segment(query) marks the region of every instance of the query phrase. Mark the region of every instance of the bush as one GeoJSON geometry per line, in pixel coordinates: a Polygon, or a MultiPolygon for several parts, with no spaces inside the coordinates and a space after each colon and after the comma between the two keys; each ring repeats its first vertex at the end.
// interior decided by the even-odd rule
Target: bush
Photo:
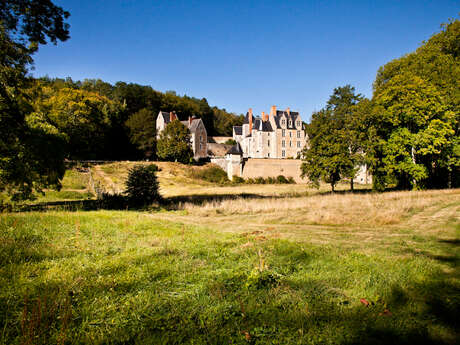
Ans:
{"type": "Polygon", "coordinates": [[[252,178],[248,178],[247,180],[246,178],[246,183],[249,184],[255,184],[255,180],[252,178]]]}
{"type": "Polygon", "coordinates": [[[292,176],[289,176],[287,179],[289,184],[295,184],[296,183],[292,176]]]}
{"type": "Polygon", "coordinates": [[[233,139],[229,139],[227,140],[226,140],[224,144],[229,145],[236,145],[237,142],[233,139]]]}
{"type": "Polygon", "coordinates": [[[135,206],[142,206],[150,204],[161,199],[159,192],[159,188],[155,172],[158,171],[158,167],[153,164],[149,165],[137,165],[129,170],[126,186],[125,195],[127,196],[129,204],[135,206]]]}
{"type": "Polygon", "coordinates": [[[277,175],[276,182],[279,184],[287,184],[289,183],[287,179],[283,175],[279,175],[278,177],[277,175]]]}
{"type": "Polygon", "coordinates": [[[276,179],[275,178],[270,176],[270,177],[267,178],[267,183],[270,184],[274,184],[276,183],[276,179]]]}
{"type": "Polygon", "coordinates": [[[232,177],[232,182],[238,184],[245,183],[245,180],[241,177],[235,175],[235,176],[232,177]]]}
{"type": "Polygon", "coordinates": [[[103,192],[98,196],[97,203],[97,208],[109,210],[122,210],[128,208],[129,206],[127,198],[123,195],[119,194],[112,194],[103,192]]]}
{"type": "Polygon", "coordinates": [[[228,183],[229,181],[227,174],[223,169],[218,166],[209,166],[209,167],[202,169],[193,169],[191,172],[191,177],[196,179],[200,179],[208,182],[221,184],[228,183]]]}
{"type": "Polygon", "coordinates": [[[258,177],[255,179],[255,183],[258,184],[265,184],[265,181],[263,177],[258,177]]]}

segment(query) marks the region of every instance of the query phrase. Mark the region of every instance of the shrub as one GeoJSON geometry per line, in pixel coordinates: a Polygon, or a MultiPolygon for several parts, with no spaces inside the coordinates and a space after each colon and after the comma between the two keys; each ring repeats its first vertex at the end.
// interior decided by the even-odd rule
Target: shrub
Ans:
{"type": "Polygon", "coordinates": [[[218,166],[213,165],[203,169],[193,169],[191,172],[191,177],[213,183],[217,183],[222,184],[229,182],[227,174],[223,169],[218,166]]]}
{"type": "Polygon", "coordinates": [[[233,139],[229,139],[227,140],[226,140],[224,144],[229,145],[235,145],[237,142],[233,139]]]}
{"type": "Polygon", "coordinates": [[[263,177],[258,177],[255,179],[255,183],[258,184],[265,184],[265,181],[263,177]]]}
{"type": "Polygon", "coordinates": [[[275,178],[270,176],[271,177],[268,177],[266,181],[267,181],[268,184],[274,184],[276,183],[276,179],[275,178]]]}
{"type": "Polygon", "coordinates": [[[232,182],[235,183],[239,184],[244,183],[245,183],[245,182],[244,178],[240,177],[235,175],[235,176],[232,177],[232,182]]]}
{"type": "Polygon", "coordinates": [[[277,175],[276,182],[279,184],[287,184],[288,182],[288,180],[283,175],[279,175],[278,177],[277,175]]]}
{"type": "Polygon", "coordinates": [[[246,183],[249,184],[254,184],[255,182],[256,181],[252,178],[248,178],[247,180],[246,178],[246,183]]]}
{"type": "Polygon", "coordinates": [[[103,192],[98,196],[97,203],[97,208],[109,210],[121,210],[125,209],[129,206],[127,198],[123,195],[119,194],[112,194],[103,192]]]}
{"type": "Polygon", "coordinates": [[[159,192],[159,188],[155,172],[158,171],[158,167],[153,164],[149,165],[137,165],[130,169],[128,175],[125,193],[128,199],[130,205],[137,206],[141,206],[150,204],[161,199],[159,192]]]}
{"type": "Polygon", "coordinates": [[[295,181],[292,176],[289,176],[287,179],[289,184],[295,184],[295,181]]]}

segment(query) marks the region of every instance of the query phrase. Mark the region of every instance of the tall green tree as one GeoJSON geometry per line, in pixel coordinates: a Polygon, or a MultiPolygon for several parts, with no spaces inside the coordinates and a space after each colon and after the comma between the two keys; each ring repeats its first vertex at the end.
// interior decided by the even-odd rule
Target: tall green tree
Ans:
{"type": "Polygon", "coordinates": [[[188,164],[193,157],[193,152],[190,146],[190,133],[187,127],[177,120],[175,120],[168,124],[160,134],[157,144],[157,156],[161,159],[168,161],[176,161],[188,164]]]}
{"type": "Polygon", "coordinates": [[[44,86],[39,84],[34,99],[34,112],[32,113],[35,117],[39,117],[56,128],[67,137],[68,145],[67,144],[68,157],[72,159],[95,159],[107,158],[110,149],[108,139],[109,132],[112,126],[112,122],[116,121],[121,111],[121,105],[97,93],[79,89],[65,88],[55,89],[48,86],[44,86]]]}
{"type": "Polygon", "coordinates": [[[460,160],[459,152],[460,118],[460,57],[459,53],[460,31],[460,21],[456,20],[442,26],[441,32],[434,35],[414,52],[403,57],[392,61],[379,69],[374,85],[373,109],[369,116],[372,118],[370,130],[376,134],[373,148],[369,151],[376,188],[383,189],[389,180],[395,179],[398,187],[403,189],[445,187],[459,184],[460,160]]]}
{"type": "Polygon", "coordinates": [[[355,107],[364,98],[360,95],[355,93],[355,88],[347,84],[346,86],[335,88],[327,103],[326,107],[322,110],[313,114],[311,122],[306,128],[309,140],[309,144],[304,148],[303,155],[303,162],[301,166],[302,176],[306,176],[315,186],[319,186],[319,181],[322,180],[331,184],[332,191],[341,178],[349,178],[351,182],[351,188],[353,191],[353,181],[359,166],[363,161],[362,146],[360,133],[357,118],[361,113],[355,111],[355,107]]]}
{"type": "Polygon", "coordinates": [[[321,180],[331,185],[332,191],[335,191],[335,186],[340,180],[342,176],[348,174],[353,163],[350,159],[348,146],[342,137],[342,127],[337,125],[333,111],[328,109],[324,109],[317,112],[313,113],[311,122],[306,128],[309,141],[302,154],[301,177],[307,177],[314,186],[318,187],[321,180]]]}
{"type": "Polygon", "coordinates": [[[32,54],[37,51],[39,45],[49,42],[66,41],[69,37],[68,25],[64,21],[70,14],[48,0],[5,0],[0,3],[0,130],[2,134],[0,138],[0,191],[7,190],[14,200],[25,199],[31,196],[33,191],[49,186],[60,187],[60,180],[64,172],[63,155],[61,151],[55,150],[56,144],[63,139],[49,127],[39,125],[36,120],[31,124],[26,121],[26,116],[31,110],[28,97],[24,94],[23,89],[28,87],[30,80],[27,76],[28,69],[33,62],[32,54]]]}
{"type": "Polygon", "coordinates": [[[337,136],[337,140],[343,141],[343,145],[348,147],[348,158],[346,159],[349,163],[349,168],[343,170],[342,175],[350,180],[350,187],[353,192],[354,186],[354,179],[359,168],[364,161],[363,154],[361,119],[360,112],[355,111],[356,105],[363,100],[363,96],[355,93],[355,88],[349,84],[344,86],[335,88],[326,105],[326,109],[331,110],[334,116],[333,126],[337,136]]]}
{"type": "Polygon", "coordinates": [[[149,158],[153,158],[156,152],[156,115],[150,110],[145,108],[135,113],[126,121],[126,125],[129,129],[131,142],[140,150],[142,151],[145,157],[149,158]]]}

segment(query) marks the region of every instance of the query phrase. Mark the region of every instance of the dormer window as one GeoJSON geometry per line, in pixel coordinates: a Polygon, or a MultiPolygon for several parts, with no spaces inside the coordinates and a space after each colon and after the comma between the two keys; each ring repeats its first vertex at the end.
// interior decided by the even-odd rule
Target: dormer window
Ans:
{"type": "Polygon", "coordinates": [[[289,126],[292,127],[292,120],[289,120],[289,126]]]}
{"type": "Polygon", "coordinates": [[[284,119],[282,119],[281,122],[282,125],[285,125],[286,123],[284,119]]]}
{"type": "Polygon", "coordinates": [[[296,126],[299,127],[300,127],[301,123],[302,122],[298,121],[297,122],[296,126]]]}

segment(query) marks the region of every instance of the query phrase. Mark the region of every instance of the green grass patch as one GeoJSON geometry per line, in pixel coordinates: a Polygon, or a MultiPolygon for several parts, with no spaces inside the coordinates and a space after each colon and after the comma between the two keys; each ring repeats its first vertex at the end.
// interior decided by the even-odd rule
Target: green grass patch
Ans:
{"type": "Polygon", "coordinates": [[[344,250],[333,242],[326,244],[299,243],[278,239],[265,240],[221,232],[204,227],[163,220],[160,215],[123,211],[99,211],[95,212],[69,212],[23,213],[0,217],[0,343],[5,344],[305,344],[416,344],[455,343],[458,328],[459,286],[457,276],[446,272],[446,266],[456,270],[457,261],[442,261],[456,250],[455,241],[441,243],[429,236],[423,240],[431,242],[428,248],[439,251],[437,257],[401,251],[408,249],[395,245],[370,254],[359,250],[344,250]]]}
{"type": "Polygon", "coordinates": [[[88,173],[83,172],[75,169],[70,169],[72,170],[66,170],[64,177],[62,181],[62,188],[65,189],[83,190],[88,188],[89,178],[88,173]]]}

